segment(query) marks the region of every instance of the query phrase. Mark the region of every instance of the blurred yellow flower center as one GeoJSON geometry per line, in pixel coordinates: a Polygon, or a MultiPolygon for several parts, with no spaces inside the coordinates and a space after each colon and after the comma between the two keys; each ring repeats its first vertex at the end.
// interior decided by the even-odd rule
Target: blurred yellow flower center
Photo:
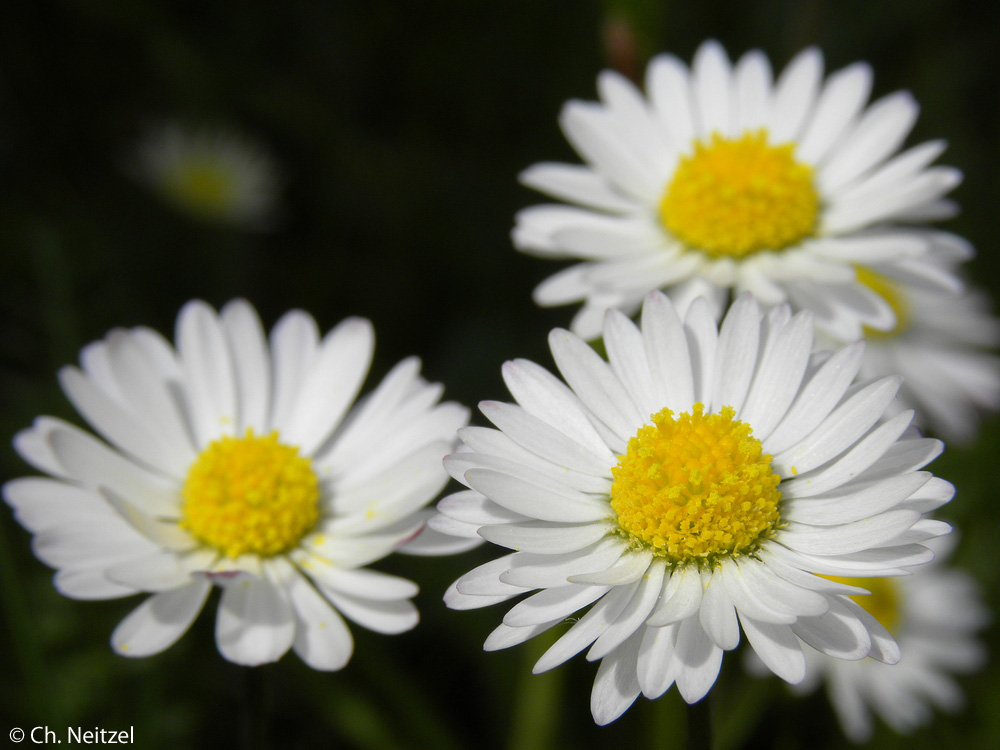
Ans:
{"type": "Polygon", "coordinates": [[[909,304],[900,286],[889,278],[865,266],[857,265],[855,268],[857,281],[881,297],[892,309],[896,317],[896,324],[891,330],[881,331],[863,325],[863,332],[866,338],[889,338],[897,335],[908,327],[911,317],[909,304]]]}
{"type": "Polygon", "coordinates": [[[195,160],[191,162],[180,164],[168,180],[167,189],[176,200],[189,207],[204,213],[214,214],[225,210],[231,202],[233,177],[217,164],[209,161],[195,160]]]}
{"type": "Polygon", "coordinates": [[[867,589],[872,593],[868,595],[858,595],[850,597],[880,622],[890,633],[894,633],[901,620],[902,599],[898,584],[893,578],[864,578],[825,576],[820,576],[830,580],[867,589]]]}
{"type": "Polygon", "coordinates": [[[693,154],[681,158],[660,204],[662,224],[685,244],[714,258],[725,257],[741,258],[762,250],[780,250],[815,233],[820,198],[814,186],[812,168],[793,157],[794,144],[768,145],[766,130],[760,129],[735,139],[725,138],[715,133],[708,142],[697,141],[693,154]]]}
{"type": "Polygon", "coordinates": [[[713,560],[719,556],[735,556],[752,551],[779,524],[780,478],[771,468],[771,455],[763,455],[761,442],[752,436],[750,425],[735,419],[735,410],[725,406],[720,413],[705,415],[702,403],[696,403],[691,412],[675,417],[669,408],[652,415],[653,425],[644,426],[629,441],[627,451],[612,470],[611,504],[617,515],[621,530],[639,546],[649,546],[658,555],[675,564],[713,560]]]}
{"type": "Polygon", "coordinates": [[[308,459],[299,455],[297,447],[279,443],[277,431],[260,438],[248,429],[244,438],[223,437],[213,442],[199,455],[190,468],[183,489],[183,515],[180,525],[200,541],[233,558],[248,554],[270,557],[292,549],[319,518],[319,483],[308,459]]]}

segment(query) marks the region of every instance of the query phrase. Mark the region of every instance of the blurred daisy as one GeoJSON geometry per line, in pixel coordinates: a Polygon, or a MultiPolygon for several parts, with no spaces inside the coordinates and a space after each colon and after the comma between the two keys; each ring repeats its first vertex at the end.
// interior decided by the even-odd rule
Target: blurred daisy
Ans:
{"type": "Polygon", "coordinates": [[[320,339],[314,319],[300,311],[289,312],[275,326],[267,343],[257,313],[241,299],[216,312],[203,302],[190,302],[179,312],[176,349],[149,328],[118,329],[82,350],[82,368],[65,367],[59,379],[70,401],[107,443],[59,419],[42,417],[15,438],[15,448],[29,463],[52,477],[17,478],[3,487],[19,521],[34,534],[34,551],[43,562],[58,569],[54,584],[65,596],[105,600],[147,591],[153,594],[121,622],[112,635],[113,649],[128,656],[148,656],[169,647],[188,629],[215,583],[223,589],[216,622],[216,642],[224,658],[247,666],[276,661],[291,647],[312,668],[327,670],[343,668],[352,653],[352,637],[341,616],[380,633],[399,633],[415,626],[419,615],[410,600],[418,590],[411,581],[364,567],[396,550],[430,555],[455,548],[455,540],[422,529],[428,511],[421,510],[447,483],[440,459],[452,447],[456,429],[467,422],[467,409],[453,403],[437,404],[443,389],[420,378],[417,358],[404,360],[364,399],[351,408],[370,366],[375,336],[369,321],[350,317],[320,339]]]}
{"type": "Polygon", "coordinates": [[[821,52],[809,48],[796,57],[773,85],[769,62],[759,50],[747,53],[732,67],[721,45],[709,40],[696,53],[691,70],[671,55],[659,55],[648,64],[645,97],[623,76],[607,70],[597,79],[601,103],[570,101],[559,118],[563,131],[587,165],[542,163],[521,174],[523,183],[573,205],[539,205],[520,211],[512,237],[517,249],[548,257],[584,260],[547,279],[535,291],[535,301],[545,306],[584,302],[571,328],[586,339],[599,335],[604,309],[615,306],[632,316],[650,289],[666,289],[681,311],[696,295],[708,295],[719,318],[732,292],[751,291],[765,306],[785,302],[815,312],[817,326],[845,340],[860,338],[862,325],[886,331],[894,326],[893,310],[863,285],[856,283],[853,262],[905,262],[930,251],[934,238],[899,224],[945,218],[955,209],[941,197],[961,181],[957,169],[928,165],[944,150],[943,142],[930,142],[896,154],[916,120],[918,106],[906,91],[886,96],[866,108],[873,74],[866,64],[855,64],[824,79],[821,52]]]}
{"type": "Polygon", "coordinates": [[[974,635],[988,622],[988,613],[981,602],[975,582],[965,572],[938,564],[948,557],[951,545],[930,544],[939,555],[933,564],[916,569],[912,576],[866,580],[847,578],[834,579],[871,591],[869,595],[851,597],[881,622],[896,638],[901,650],[901,658],[897,665],[888,665],[869,659],[853,662],[831,659],[810,648],[806,649],[807,678],[797,688],[803,692],[813,690],[822,678],[826,682],[828,694],[846,735],[855,742],[867,741],[872,733],[871,711],[878,715],[897,732],[907,734],[932,720],[931,705],[946,711],[956,711],[964,704],[961,690],[951,675],[975,671],[985,663],[985,651],[974,635]]]}
{"type": "MultiPolygon", "coordinates": [[[[1000,322],[989,313],[989,300],[977,291],[965,291],[958,287],[947,290],[924,282],[925,277],[913,276],[890,264],[858,266],[858,280],[889,303],[896,313],[896,324],[890,331],[863,330],[869,345],[860,371],[866,378],[898,373],[904,378],[899,400],[902,408],[908,405],[917,407],[918,420],[926,419],[927,425],[949,440],[968,441],[975,436],[981,411],[996,411],[1000,406],[1000,358],[988,352],[1000,343],[1000,322]]],[[[912,267],[926,266],[930,274],[942,266],[938,253],[934,257],[912,267]]]]}
{"type": "Polygon", "coordinates": [[[186,130],[175,123],[148,133],[138,149],[130,169],[138,179],[146,184],[179,210],[200,220],[231,223],[250,229],[266,229],[274,217],[279,183],[277,171],[273,161],[259,146],[242,137],[226,131],[200,130],[186,130]]]}
{"type": "Polygon", "coordinates": [[[725,651],[736,648],[742,631],[765,664],[785,680],[796,683],[806,674],[801,640],[836,658],[897,661],[898,649],[886,630],[848,596],[860,590],[816,575],[889,576],[932,558],[922,541],[948,531],[947,525],[920,516],[950,499],[954,488],[920,469],[941,451],[941,442],[909,435],[910,412],[877,424],[899,386],[898,377],[854,384],[864,344],[853,344],[832,355],[810,358],[814,326],[809,312],[794,316],[781,305],[764,318],[750,295],[740,296],[718,331],[705,299],[695,300],[682,324],[668,298],[654,291],[644,303],[640,330],[617,309],[608,312],[603,333],[610,361],[606,362],[576,335],[557,329],[550,336],[551,351],[568,387],[540,366],[524,360],[505,363],[503,375],[518,405],[484,401],[479,407],[499,430],[471,426],[459,432],[466,449],[445,459],[450,473],[470,488],[441,500],[442,531],[474,530],[486,540],[517,551],[478,567],[455,582],[445,598],[457,610],[488,605],[541,589],[514,606],[484,644],[487,651],[519,644],[587,609],[537,662],[534,672],[551,669],[589,646],[588,660],[601,660],[590,703],[598,724],[615,720],[640,694],[657,698],[674,683],[687,703],[699,701],[713,686],[725,651]]]}

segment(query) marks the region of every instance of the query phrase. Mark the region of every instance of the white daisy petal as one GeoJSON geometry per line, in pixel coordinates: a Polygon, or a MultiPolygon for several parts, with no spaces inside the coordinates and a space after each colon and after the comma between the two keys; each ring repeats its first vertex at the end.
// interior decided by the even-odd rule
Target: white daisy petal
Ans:
{"type": "Polygon", "coordinates": [[[516,523],[505,523],[481,526],[478,533],[487,541],[515,550],[538,553],[560,554],[579,550],[596,542],[617,526],[611,522],[571,525],[540,521],[527,521],[516,523]]]}
{"type": "Polygon", "coordinates": [[[804,656],[798,640],[788,625],[775,624],[758,621],[740,612],[740,622],[748,640],[756,653],[772,672],[788,682],[793,683],[800,682],[805,675],[806,666],[804,656]]]}
{"type": "Polygon", "coordinates": [[[823,69],[822,54],[815,48],[808,48],[797,55],[784,70],[776,83],[770,117],[767,125],[770,136],[775,144],[793,140],[798,137],[811,110],[820,85],[823,69]]]}
{"type": "Polygon", "coordinates": [[[771,108],[772,71],[767,57],[758,50],[752,50],[740,58],[734,70],[734,82],[736,105],[734,126],[735,132],[757,128],[766,121],[767,113],[771,108]]]}
{"type": "Polygon", "coordinates": [[[668,298],[660,294],[652,294],[643,307],[643,338],[645,355],[652,380],[658,407],[654,411],[667,407],[678,412],[693,404],[694,389],[690,359],[686,337],[681,322],[668,298]]]}
{"type": "Polygon", "coordinates": [[[636,666],[640,644],[640,640],[636,635],[603,660],[598,670],[591,697],[591,710],[596,724],[603,726],[613,721],[623,714],[639,695],[640,689],[636,674],[636,666]]]}
{"type": "Polygon", "coordinates": [[[419,615],[415,606],[406,599],[385,601],[347,595],[321,586],[322,592],[344,616],[365,628],[381,634],[396,634],[408,631],[415,627],[419,620],[419,615]]]}
{"type": "Polygon", "coordinates": [[[587,659],[591,661],[604,658],[638,631],[656,603],[661,590],[665,567],[662,561],[654,561],[652,565],[647,566],[648,573],[641,579],[633,595],[614,621],[596,640],[587,655],[587,659]]]}
{"type": "Polygon", "coordinates": [[[248,429],[253,429],[258,435],[267,431],[271,392],[271,374],[266,341],[259,317],[251,305],[244,300],[236,300],[224,306],[220,313],[221,320],[231,347],[237,384],[239,422],[235,433],[242,434],[248,429]]]}
{"type": "Polygon", "coordinates": [[[614,432],[621,438],[626,438],[643,419],[622,384],[596,352],[579,338],[568,332],[556,329],[550,336],[550,346],[556,363],[567,382],[580,397],[584,404],[614,432]]]}
{"type": "Polygon", "coordinates": [[[611,588],[607,586],[593,586],[567,585],[567,586],[545,589],[523,600],[509,611],[503,618],[505,624],[516,627],[531,626],[556,619],[562,619],[571,615],[579,609],[592,603],[605,594],[611,588]]]}
{"type": "Polygon", "coordinates": [[[715,132],[728,135],[730,131],[730,111],[733,96],[730,86],[731,68],[723,48],[716,41],[709,41],[702,44],[697,51],[692,66],[692,90],[699,119],[701,135],[708,136],[715,132]]]}
{"type": "Polygon", "coordinates": [[[692,617],[681,622],[678,627],[676,644],[671,655],[671,664],[669,668],[673,674],[678,690],[685,701],[690,704],[698,701],[706,695],[716,680],[721,665],[723,650],[714,644],[709,636],[702,628],[697,619],[692,617]]]}
{"type": "Polygon", "coordinates": [[[465,475],[471,486],[507,509],[539,520],[572,523],[601,521],[608,517],[609,509],[605,502],[588,495],[567,489],[557,493],[504,474],[486,469],[472,469],[465,475]]]}
{"type": "Polygon", "coordinates": [[[739,644],[739,629],[735,607],[721,578],[715,575],[702,573],[704,592],[698,614],[701,626],[715,644],[723,650],[732,650],[739,644]]]}
{"type": "Polygon", "coordinates": [[[197,447],[202,448],[211,440],[221,434],[231,434],[236,428],[236,410],[235,373],[224,331],[215,311],[203,302],[193,301],[183,307],[177,320],[177,349],[187,385],[187,391],[197,447]]]}
{"type": "Polygon", "coordinates": [[[574,165],[554,163],[535,164],[520,174],[519,178],[522,184],[561,199],[571,202],[606,211],[627,212],[634,208],[634,204],[609,187],[606,182],[587,168],[574,165]]]}
{"type": "Polygon", "coordinates": [[[725,406],[732,407],[739,414],[751,382],[757,357],[760,331],[760,312],[756,302],[748,295],[743,295],[734,302],[720,329],[714,369],[714,384],[712,390],[712,408],[714,412],[725,406]]]}
{"type": "Polygon", "coordinates": [[[238,584],[224,588],[216,622],[216,640],[220,651],[228,660],[241,665],[252,666],[275,661],[287,652],[294,640],[295,625],[292,610],[286,594],[269,580],[246,580],[238,584]]]}
{"type": "Polygon", "coordinates": [[[856,63],[831,75],[825,85],[800,141],[798,155],[806,162],[819,163],[855,119],[868,99],[872,83],[872,72],[870,67],[863,63],[856,63]]]}
{"type": "Polygon", "coordinates": [[[658,55],[651,60],[647,70],[646,87],[654,115],[677,148],[684,150],[694,137],[697,126],[691,96],[687,69],[681,62],[671,55],[658,55]]]}
{"type": "Polygon", "coordinates": [[[617,587],[599,599],[595,605],[548,649],[533,666],[532,672],[537,675],[557,666],[591,645],[611,625],[634,596],[636,585],[624,587],[617,587]]]}
{"type": "Polygon", "coordinates": [[[184,634],[200,611],[212,587],[205,581],[194,581],[184,586],[149,597],[117,626],[111,637],[112,648],[120,654],[133,657],[149,656],[165,650],[184,634]]]}
{"type": "Polygon", "coordinates": [[[792,626],[792,630],[798,638],[808,645],[830,656],[841,659],[852,660],[864,658],[871,648],[871,639],[863,623],[854,616],[839,599],[831,598],[829,604],[829,611],[821,616],[800,618],[792,626]]]}
{"type": "Polygon", "coordinates": [[[822,190],[833,194],[896,150],[912,127],[917,115],[918,107],[908,92],[899,92],[875,102],[861,119],[856,127],[825,165],[818,177],[822,190]]]}
{"type": "Polygon", "coordinates": [[[305,454],[313,453],[340,421],[355,398],[370,365],[374,344],[374,332],[369,321],[358,318],[351,318],[342,322],[325,337],[316,353],[311,370],[301,384],[296,407],[282,426],[286,439],[299,446],[305,454]]]}
{"type": "Polygon", "coordinates": [[[484,643],[484,651],[493,651],[500,650],[521,644],[561,623],[564,619],[560,619],[534,626],[514,628],[502,623],[489,635],[484,643]]]}
{"type": "Polygon", "coordinates": [[[676,625],[672,624],[661,627],[648,627],[644,629],[637,665],[637,676],[644,695],[650,699],[658,698],[673,684],[674,678],[670,668],[678,630],[676,625]]]}
{"type": "Polygon", "coordinates": [[[521,409],[512,405],[495,402],[481,402],[480,409],[484,415],[506,435],[522,447],[558,465],[565,465],[575,470],[603,477],[607,474],[606,464],[607,458],[596,456],[577,441],[573,440],[521,409]]]}
{"type": "Polygon", "coordinates": [[[696,569],[674,569],[668,578],[664,579],[663,589],[659,602],[647,621],[648,625],[657,627],[684,620],[698,612],[703,598],[704,586],[701,578],[696,569]]]}

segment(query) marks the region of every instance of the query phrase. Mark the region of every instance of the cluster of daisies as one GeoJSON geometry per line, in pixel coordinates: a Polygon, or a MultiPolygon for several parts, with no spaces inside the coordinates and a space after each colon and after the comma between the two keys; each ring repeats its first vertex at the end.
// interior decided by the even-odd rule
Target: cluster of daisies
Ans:
{"type": "MultiPolygon", "coordinates": [[[[946,195],[961,179],[956,170],[932,164],[944,146],[935,141],[900,151],[918,110],[909,94],[896,93],[868,105],[872,71],[860,63],[826,77],[819,52],[805,50],[774,81],[767,59],[755,50],[732,65],[718,43],[707,42],[689,67],[667,55],[649,64],[644,94],[616,72],[600,74],[600,103],[569,102],[560,123],[585,165],[544,163],[524,171],[522,181],[564,202],[527,208],[517,216],[513,244],[527,253],[580,260],[545,281],[534,293],[539,305],[583,302],[569,330],[555,329],[548,340],[559,376],[528,360],[507,361],[501,371],[515,403],[483,401],[479,408],[493,427],[468,426],[469,412],[422,378],[418,359],[405,359],[360,398],[375,344],[372,325],[363,319],[346,319],[324,336],[306,312],[290,311],[267,333],[252,306],[238,299],[217,311],[198,301],[180,310],[174,344],[149,328],[115,329],[58,374],[64,392],[98,436],[45,416],[15,437],[16,451],[43,475],[9,481],[3,493],[64,595],[87,600],[147,594],[111,635],[114,650],[131,657],[164,651],[186,631],[217,585],[216,641],[224,658],[249,666],[279,660],[290,648],[316,670],[342,669],[353,652],[348,621],[383,634],[401,633],[417,625],[416,584],[369,567],[389,554],[448,555],[488,541],[509,551],[459,577],[443,597],[454,610],[514,601],[484,645],[491,652],[555,631],[533,671],[553,669],[580,652],[599,664],[590,702],[596,723],[613,722],[641,695],[654,700],[674,686],[689,704],[703,699],[715,684],[725,652],[747,640],[752,671],[769,671],[804,690],[824,679],[847,735],[860,740],[871,734],[871,709],[902,732],[927,721],[929,703],[952,709],[962,698],[951,674],[976,668],[984,658],[974,635],[987,618],[970,579],[942,563],[949,525],[929,515],[953,498],[954,488],[924,469],[943,449],[916,425],[959,440],[972,437],[980,412],[1000,406],[1000,361],[987,351],[1000,336],[982,297],[965,289],[961,267],[973,252],[962,239],[928,226],[955,211],[946,195]],[[431,507],[451,476],[465,487],[431,507]]],[[[258,215],[269,183],[227,144],[220,159],[210,137],[171,130],[141,152],[148,180],[193,213],[237,220],[258,215]]]]}

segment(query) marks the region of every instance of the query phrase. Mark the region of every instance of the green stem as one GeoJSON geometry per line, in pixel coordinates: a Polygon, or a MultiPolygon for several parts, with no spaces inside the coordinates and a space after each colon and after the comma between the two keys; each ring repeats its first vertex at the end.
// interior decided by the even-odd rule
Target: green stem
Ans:
{"type": "Polygon", "coordinates": [[[519,679],[512,713],[509,746],[512,750],[531,747],[556,747],[557,720],[561,712],[560,708],[564,678],[564,669],[555,669],[538,675],[532,674],[531,669],[540,656],[552,645],[560,634],[553,629],[534,638],[526,644],[523,663],[519,669],[519,679]]]}
{"type": "Polygon", "coordinates": [[[686,717],[687,721],[686,750],[710,750],[712,746],[712,737],[709,698],[707,696],[698,702],[687,706],[686,717]]]}

